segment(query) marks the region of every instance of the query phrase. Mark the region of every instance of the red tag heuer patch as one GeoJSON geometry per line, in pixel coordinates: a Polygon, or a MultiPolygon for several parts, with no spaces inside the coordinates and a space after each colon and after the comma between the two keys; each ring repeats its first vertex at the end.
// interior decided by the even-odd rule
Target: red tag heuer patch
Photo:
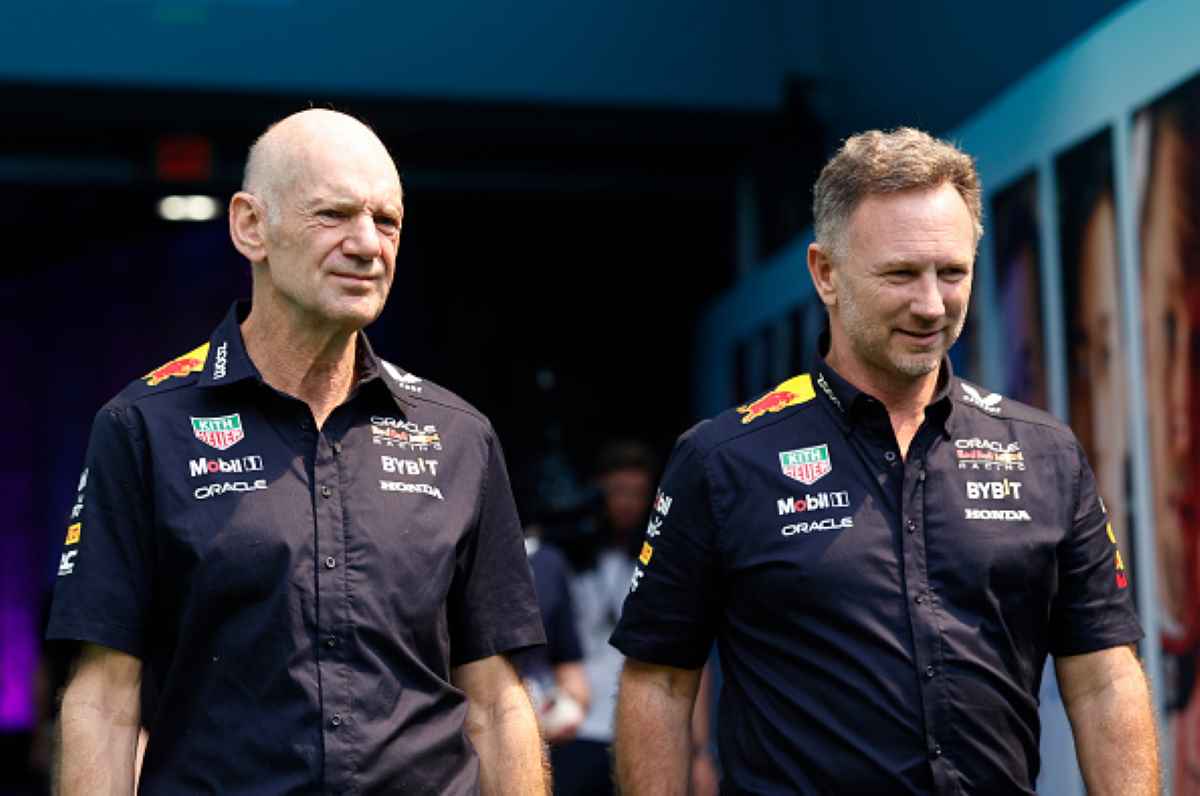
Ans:
{"type": "Polygon", "coordinates": [[[226,450],[243,439],[245,435],[242,426],[240,415],[236,414],[217,417],[191,417],[194,436],[200,441],[218,450],[226,450]]]}

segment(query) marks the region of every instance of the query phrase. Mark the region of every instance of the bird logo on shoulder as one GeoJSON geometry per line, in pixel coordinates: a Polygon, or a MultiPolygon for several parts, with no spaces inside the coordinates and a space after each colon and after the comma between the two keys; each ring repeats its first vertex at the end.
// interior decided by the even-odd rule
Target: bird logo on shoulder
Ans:
{"type": "Polygon", "coordinates": [[[768,413],[776,413],[788,407],[806,402],[815,397],[811,376],[807,374],[802,374],[786,381],[756,400],[745,405],[737,407],[736,411],[743,415],[740,422],[747,424],[768,413]]]}
{"type": "Polygon", "coordinates": [[[422,379],[410,373],[401,372],[398,368],[391,363],[386,361],[381,361],[382,366],[398,387],[406,391],[419,394],[422,390],[421,384],[422,379]]]}
{"type": "Polygon", "coordinates": [[[996,393],[991,393],[986,396],[982,396],[979,391],[964,381],[961,385],[964,392],[962,399],[967,403],[975,406],[993,415],[1001,413],[1000,404],[1002,396],[996,393]]]}

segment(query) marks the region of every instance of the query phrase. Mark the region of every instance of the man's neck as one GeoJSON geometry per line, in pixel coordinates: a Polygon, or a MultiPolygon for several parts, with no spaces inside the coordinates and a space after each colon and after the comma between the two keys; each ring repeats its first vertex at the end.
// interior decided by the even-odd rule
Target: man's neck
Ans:
{"type": "Polygon", "coordinates": [[[290,320],[284,313],[261,311],[256,303],[241,327],[247,354],[269,385],[308,404],[319,429],[332,411],[349,397],[355,376],[357,331],[350,329],[307,326],[290,320]]]}
{"type": "Polygon", "coordinates": [[[923,376],[902,379],[890,378],[871,369],[864,367],[853,358],[840,353],[834,345],[826,357],[827,364],[845,380],[860,390],[879,400],[887,411],[902,457],[906,457],[909,448],[925,417],[925,410],[935,394],[941,367],[923,376]]]}

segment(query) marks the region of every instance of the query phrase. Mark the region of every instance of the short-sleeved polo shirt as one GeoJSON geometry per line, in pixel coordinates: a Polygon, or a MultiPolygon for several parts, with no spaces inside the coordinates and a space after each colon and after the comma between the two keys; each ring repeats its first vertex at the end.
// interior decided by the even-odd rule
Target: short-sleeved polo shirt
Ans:
{"type": "Polygon", "coordinates": [[[954,377],[944,359],[939,389],[905,457],[901,455],[884,405],[845,382],[819,358],[812,368],[756,400],[695,426],[681,437],[666,469],[613,644],[632,659],[684,668],[701,667],[715,638],[725,678],[717,723],[725,793],[1032,793],[1039,768],[1037,695],[1046,654],[1074,655],[1138,641],[1141,635],[1128,587],[1129,579],[1090,469],[1070,429],[1048,415],[954,377]]]}
{"type": "Polygon", "coordinates": [[[450,681],[451,668],[468,662],[542,643],[544,637],[502,451],[488,420],[451,393],[377,358],[362,334],[358,339],[360,376],[350,397],[317,429],[307,405],[266,385],[245,351],[238,324],[249,308],[236,305],[207,343],[135,381],[97,414],[61,560],[48,637],[86,641],[123,651],[143,660],[150,740],[141,777],[141,793],[474,793],[478,787],[478,761],[463,728],[466,698],[450,681]]]}

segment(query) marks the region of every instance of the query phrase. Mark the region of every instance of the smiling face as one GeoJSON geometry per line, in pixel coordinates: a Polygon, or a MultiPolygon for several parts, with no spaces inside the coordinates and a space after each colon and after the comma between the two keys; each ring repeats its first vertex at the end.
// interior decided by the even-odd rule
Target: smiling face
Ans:
{"type": "Polygon", "coordinates": [[[385,148],[369,130],[352,119],[318,116],[278,132],[279,141],[269,142],[274,148],[270,188],[259,192],[262,247],[255,263],[255,305],[285,315],[310,328],[358,329],[374,321],[382,311],[393,280],[403,211],[402,195],[397,172],[385,148]]]}
{"type": "Polygon", "coordinates": [[[939,187],[868,196],[856,207],[845,229],[844,256],[829,264],[823,279],[810,252],[810,263],[817,287],[830,312],[831,347],[828,360],[845,378],[861,387],[903,388],[935,378],[940,361],[962,331],[970,293],[975,246],[974,226],[965,202],[953,186],[945,182],[939,187]]]}

